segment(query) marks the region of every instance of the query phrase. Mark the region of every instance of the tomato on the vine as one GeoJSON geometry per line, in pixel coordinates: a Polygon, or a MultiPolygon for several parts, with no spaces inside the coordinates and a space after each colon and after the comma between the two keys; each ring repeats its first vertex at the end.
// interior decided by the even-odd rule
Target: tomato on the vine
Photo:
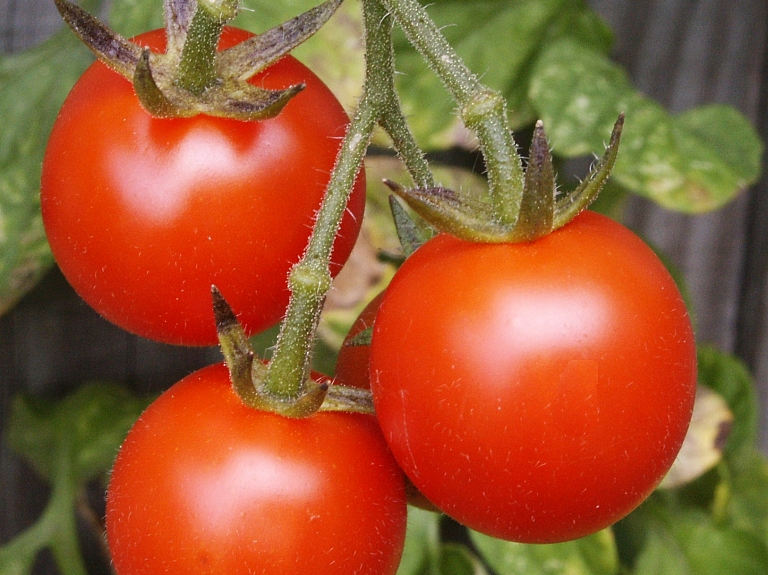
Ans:
{"type": "Polygon", "coordinates": [[[124,441],[111,474],[107,498],[107,538],[117,575],[214,574],[241,575],[332,575],[393,575],[397,569],[405,537],[406,506],[402,471],[398,468],[373,418],[357,414],[322,412],[304,419],[292,419],[246,407],[232,390],[226,366],[220,364],[202,369],[174,385],[144,412],[124,441]]]}
{"type": "MultiPolygon", "coordinates": [[[[217,341],[210,300],[210,286],[216,284],[230,303],[249,334],[261,331],[281,319],[288,301],[287,274],[302,255],[349,120],[336,98],[309,69],[288,55],[250,80],[272,90],[302,83],[307,87],[292,99],[275,119],[245,122],[202,115],[179,119],[155,119],[142,109],[130,83],[98,61],[77,82],[63,106],[50,137],[43,165],[41,200],[44,223],[53,254],[65,276],[77,292],[104,317],[131,332],[163,342],[190,345],[215,345],[217,341]]],[[[331,273],[337,273],[349,255],[360,229],[365,204],[364,175],[360,172],[334,246],[331,273]]],[[[164,32],[154,31],[137,37],[136,42],[158,51],[164,50],[164,32]]],[[[242,30],[225,28],[219,48],[230,47],[252,35],[242,30]]]]}
{"type": "Polygon", "coordinates": [[[375,321],[371,351],[371,381],[376,413],[390,448],[411,480],[431,502],[458,521],[485,534],[521,542],[556,542],[584,536],[612,524],[635,508],[658,484],[674,461],[689,426],[696,386],[696,354],[691,324],[679,291],[657,256],[632,232],[603,216],[586,211],[561,229],[533,242],[516,244],[475,244],[442,234],[425,243],[399,269],[386,292],[375,321]]]}

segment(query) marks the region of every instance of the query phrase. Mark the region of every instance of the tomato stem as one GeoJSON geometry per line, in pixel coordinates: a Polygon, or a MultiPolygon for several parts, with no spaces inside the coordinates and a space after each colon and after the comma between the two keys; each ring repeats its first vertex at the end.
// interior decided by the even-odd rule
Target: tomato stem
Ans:
{"type": "Polygon", "coordinates": [[[524,188],[522,163],[508,123],[505,100],[499,93],[484,86],[475,74],[471,72],[447,41],[425,10],[416,0],[379,0],[405,33],[409,41],[420,53],[430,67],[444,83],[458,104],[461,116],[466,126],[476,134],[485,159],[493,210],[499,224],[508,226],[517,222],[524,188]]]}
{"type": "Polygon", "coordinates": [[[203,0],[198,0],[198,5],[190,24],[181,54],[176,78],[176,82],[179,87],[195,95],[200,95],[208,88],[216,84],[218,80],[215,67],[217,46],[227,15],[231,18],[234,14],[214,14],[211,9],[204,5],[203,0]]]}
{"type": "Polygon", "coordinates": [[[331,248],[350,193],[374,128],[375,120],[373,107],[361,104],[342,143],[344,153],[340,154],[330,180],[310,241],[310,246],[300,262],[292,269],[289,279],[291,296],[285,319],[282,323],[273,357],[270,363],[265,385],[274,395],[295,396],[302,388],[309,375],[312,349],[323,303],[330,284],[330,274],[328,270],[331,248]]]}
{"type": "Polygon", "coordinates": [[[53,0],[65,22],[105,64],[133,83],[138,99],[152,116],[162,118],[190,117],[201,114],[247,121],[274,118],[293,97],[305,87],[301,83],[282,90],[270,90],[259,87],[247,81],[314,34],[333,14],[342,0],[330,0],[282,24],[220,52],[215,51],[224,25],[235,16],[239,0],[164,0],[166,24],[167,49],[165,53],[153,53],[114,32],[86,11],[66,0],[53,0]]]}
{"type": "Polygon", "coordinates": [[[351,413],[361,413],[371,415],[375,415],[371,392],[369,390],[339,385],[330,385],[328,389],[326,397],[319,411],[341,411],[351,413]]]}
{"type": "Polygon", "coordinates": [[[382,3],[377,0],[364,0],[363,7],[365,30],[366,76],[360,103],[344,139],[310,238],[307,250],[301,261],[292,270],[289,280],[291,295],[289,306],[278,336],[275,352],[269,366],[265,386],[273,394],[285,396],[298,396],[309,377],[312,349],[323,303],[330,284],[329,262],[333,244],[355,180],[368,147],[375,126],[378,122],[391,137],[395,149],[402,159],[417,185],[432,186],[433,177],[423,154],[416,143],[403,116],[394,86],[394,54],[391,35],[392,21],[382,3]]]}

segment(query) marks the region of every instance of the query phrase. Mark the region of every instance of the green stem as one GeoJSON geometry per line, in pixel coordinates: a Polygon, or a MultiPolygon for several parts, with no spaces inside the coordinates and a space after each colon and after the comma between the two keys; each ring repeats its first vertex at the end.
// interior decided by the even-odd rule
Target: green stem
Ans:
{"type": "Polygon", "coordinates": [[[469,70],[441,33],[424,8],[415,0],[379,0],[404,31],[409,41],[422,55],[427,63],[445,84],[459,105],[462,119],[467,127],[475,132],[485,159],[492,203],[500,224],[513,224],[517,221],[524,187],[524,176],[521,162],[508,122],[505,101],[500,94],[482,85],[476,75],[469,70]]]}
{"type": "Polygon", "coordinates": [[[67,446],[60,449],[60,461],[53,478],[53,489],[49,505],[45,513],[57,525],[51,534],[52,538],[50,545],[52,552],[61,571],[73,575],[87,575],[78,540],[76,509],[77,499],[79,486],[73,468],[71,451],[67,446]]]}
{"type": "Polygon", "coordinates": [[[72,575],[88,575],[81,553],[78,538],[75,508],[79,486],[73,469],[72,456],[68,442],[69,438],[62,438],[62,444],[58,445],[58,457],[51,479],[53,487],[49,500],[41,517],[29,528],[12,540],[0,547],[0,572],[22,573],[30,571],[40,550],[47,547],[51,550],[60,572],[72,575]]]}
{"type": "Polygon", "coordinates": [[[363,0],[366,54],[366,77],[360,105],[343,141],[306,253],[289,275],[291,299],[264,382],[268,391],[277,397],[297,398],[306,390],[312,349],[323,303],[331,282],[329,264],[332,247],[352,188],[376,123],[380,124],[387,132],[418,187],[429,188],[434,186],[431,172],[403,117],[394,85],[394,56],[391,34],[394,20],[402,27],[408,38],[446,85],[459,105],[464,123],[476,133],[485,158],[494,213],[502,225],[512,225],[517,222],[523,197],[524,179],[522,164],[508,125],[505,101],[500,94],[485,87],[464,64],[416,0],[363,0]]]}
{"type": "Polygon", "coordinates": [[[732,479],[730,471],[726,463],[721,461],[717,467],[718,475],[720,480],[715,489],[713,500],[711,506],[711,512],[713,520],[717,525],[723,525],[727,522],[732,495],[732,479]]]}
{"type": "Polygon", "coordinates": [[[418,188],[430,188],[434,186],[434,178],[423,153],[417,144],[409,128],[401,109],[400,100],[395,87],[395,59],[392,38],[393,20],[379,0],[365,0],[364,5],[365,26],[368,31],[367,45],[373,46],[376,50],[368,50],[366,54],[368,93],[377,110],[377,121],[390,137],[395,150],[405,165],[418,188]]]}
{"type": "Polygon", "coordinates": [[[363,0],[365,29],[366,77],[360,104],[346,134],[312,233],[307,250],[301,261],[292,269],[289,279],[291,298],[264,384],[269,391],[277,396],[294,397],[301,394],[309,374],[312,349],[323,303],[331,282],[329,263],[333,244],[355,180],[368,147],[376,122],[381,123],[390,135],[395,146],[418,185],[429,186],[432,181],[432,176],[423,154],[416,144],[402,115],[394,87],[394,67],[391,34],[391,20],[379,0],[363,0]]]}
{"type": "Polygon", "coordinates": [[[198,96],[218,81],[215,62],[218,43],[224,24],[235,15],[231,8],[231,2],[225,2],[220,11],[215,11],[202,0],[198,0],[198,5],[189,27],[181,54],[176,80],[178,86],[198,96]]]}
{"type": "Polygon", "coordinates": [[[332,246],[352,188],[375,126],[375,110],[364,96],[342,143],[342,149],[333,172],[311,236],[309,246],[301,261],[292,270],[288,279],[291,292],[290,302],[278,336],[276,348],[268,369],[265,386],[275,396],[296,397],[304,387],[308,375],[312,348],[323,302],[331,283],[329,264],[332,246]]]}

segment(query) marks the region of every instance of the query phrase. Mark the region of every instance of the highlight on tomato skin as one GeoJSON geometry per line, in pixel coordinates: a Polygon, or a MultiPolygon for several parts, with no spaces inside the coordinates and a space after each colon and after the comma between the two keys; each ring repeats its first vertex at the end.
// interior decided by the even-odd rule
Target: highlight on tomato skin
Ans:
{"type": "Polygon", "coordinates": [[[406,524],[406,505],[403,476],[372,417],[356,414],[323,412],[304,419],[292,419],[244,406],[232,389],[226,367],[220,363],[198,371],[180,381],[154,402],[137,421],[121,448],[111,475],[107,498],[107,538],[117,575],[164,575],[168,573],[226,573],[230,575],[302,575],[395,574],[402,554],[406,524]]]}
{"type": "Polygon", "coordinates": [[[611,525],[637,507],[659,483],[675,459],[689,425],[696,388],[696,354],[691,324],[678,288],[656,255],[633,233],[604,216],[586,211],[565,227],[534,242],[518,244],[475,244],[442,233],[422,246],[400,267],[385,294],[374,325],[371,349],[371,383],[376,413],[390,448],[412,482],[434,504],[457,521],[477,531],[502,539],[530,543],[552,543],[581,537],[611,525]]]}
{"type": "MultiPolygon", "coordinates": [[[[44,226],[56,261],[67,279],[84,300],[110,321],[131,332],[150,339],[179,345],[217,345],[209,288],[215,283],[231,304],[249,335],[261,331],[281,320],[288,302],[287,274],[303,254],[349,119],[341,105],[317,76],[291,56],[286,56],[251,80],[260,86],[278,88],[305,82],[306,88],[292,99],[276,118],[252,123],[201,115],[190,118],[155,119],[142,109],[129,82],[98,61],[83,74],[64,103],[49,140],[43,165],[41,199],[44,226]]],[[[341,270],[358,236],[365,206],[365,177],[360,171],[334,245],[331,270],[334,275],[341,270]]],[[[164,32],[159,30],[139,36],[136,41],[159,51],[164,47],[164,32]]],[[[226,28],[219,47],[231,46],[251,36],[247,31],[226,28]]]]}

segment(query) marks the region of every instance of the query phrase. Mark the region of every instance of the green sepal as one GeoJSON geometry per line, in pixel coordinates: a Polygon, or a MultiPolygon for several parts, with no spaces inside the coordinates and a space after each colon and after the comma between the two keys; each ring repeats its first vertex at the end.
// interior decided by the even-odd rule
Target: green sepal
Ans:
{"type": "Polygon", "coordinates": [[[236,392],[241,398],[250,397],[254,390],[252,378],[252,373],[255,355],[248,339],[234,312],[215,284],[211,289],[216,327],[221,351],[230,374],[230,379],[236,392]]]}
{"type": "MultiPolygon", "coordinates": [[[[409,257],[414,252],[429,239],[428,236],[419,226],[410,215],[397,200],[394,196],[389,196],[389,203],[393,218],[397,235],[403,250],[405,257],[409,257]]],[[[389,187],[392,188],[393,183],[386,179],[384,183],[389,187]]]]}
{"type": "Polygon", "coordinates": [[[439,230],[468,241],[487,243],[508,243],[533,241],[565,225],[596,199],[608,178],[616,161],[624,119],[623,113],[615,123],[607,149],[585,180],[573,192],[558,198],[552,161],[542,123],[538,122],[535,127],[525,179],[521,205],[517,220],[511,224],[503,224],[501,214],[497,214],[488,196],[476,197],[464,191],[458,192],[442,187],[423,189],[409,189],[390,181],[384,182],[416,212],[439,230]]]}
{"type": "Polygon", "coordinates": [[[153,117],[168,118],[176,116],[179,112],[175,105],[167,98],[155,81],[151,70],[150,63],[151,51],[148,49],[144,49],[136,65],[132,79],[135,91],[142,105],[153,117]]]}
{"type": "Polygon", "coordinates": [[[542,122],[538,121],[535,126],[529,153],[529,160],[525,174],[524,189],[518,218],[515,224],[515,228],[519,234],[532,238],[543,236],[552,231],[554,218],[556,189],[555,177],[552,159],[542,122]]]}
{"type": "Polygon", "coordinates": [[[552,229],[557,229],[565,225],[596,199],[609,177],[618,156],[619,145],[624,123],[624,114],[622,113],[618,118],[613,128],[609,143],[603,156],[594,166],[585,180],[574,190],[557,201],[555,209],[555,216],[552,229]]]}
{"type": "Polygon", "coordinates": [[[373,326],[369,326],[355,335],[344,343],[345,346],[368,346],[372,343],[373,326]]]}
{"type": "Polygon", "coordinates": [[[308,417],[320,411],[339,411],[374,414],[371,392],[343,386],[331,385],[326,380],[316,381],[310,377],[305,380],[297,394],[293,396],[281,396],[271,392],[266,384],[268,368],[264,362],[256,358],[250,343],[234,312],[217,287],[211,286],[214,313],[221,350],[229,372],[233,389],[244,404],[254,409],[271,412],[290,418],[303,418],[308,417]]]}
{"type": "Polygon", "coordinates": [[[243,81],[247,80],[276,61],[311,37],[336,11],[343,0],[328,0],[322,4],[280,25],[248,39],[241,43],[219,53],[217,57],[217,64],[222,75],[243,81]]]}
{"type": "Polygon", "coordinates": [[[492,242],[497,241],[503,227],[494,220],[493,208],[490,203],[482,201],[440,186],[422,189],[408,189],[397,183],[390,181],[385,181],[386,185],[398,196],[406,202],[414,211],[439,230],[472,241],[481,241],[492,242]]]}
{"type": "Polygon", "coordinates": [[[116,72],[128,79],[132,79],[134,70],[141,56],[142,50],[138,45],[134,44],[112,30],[96,18],[84,10],[66,0],[53,0],[64,21],[69,27],[97,57],[116,72]]]}
{"type": "Polygon", "coordinates": [[[342,0],[330,0],[274,28],[221,52],[215,49],[224,24],[236,14],[229,1],[213,12],[213,6],[199,7],[196,0],[165,0],[167,51],[163,54],[148,52],[110,29],[90,14],[66,0],[54,0],[64,20],[101,61],[133,83],[138,99],[149,113],[159,118],[188,117],[203,114],[245,121],[252,121],[275,117],[290,100],[304,88],[303,83],[280,90],[270,90],[256,87],[248,82],[251,77],[275,62],[314,34],[335,12],[342,0]]]}

